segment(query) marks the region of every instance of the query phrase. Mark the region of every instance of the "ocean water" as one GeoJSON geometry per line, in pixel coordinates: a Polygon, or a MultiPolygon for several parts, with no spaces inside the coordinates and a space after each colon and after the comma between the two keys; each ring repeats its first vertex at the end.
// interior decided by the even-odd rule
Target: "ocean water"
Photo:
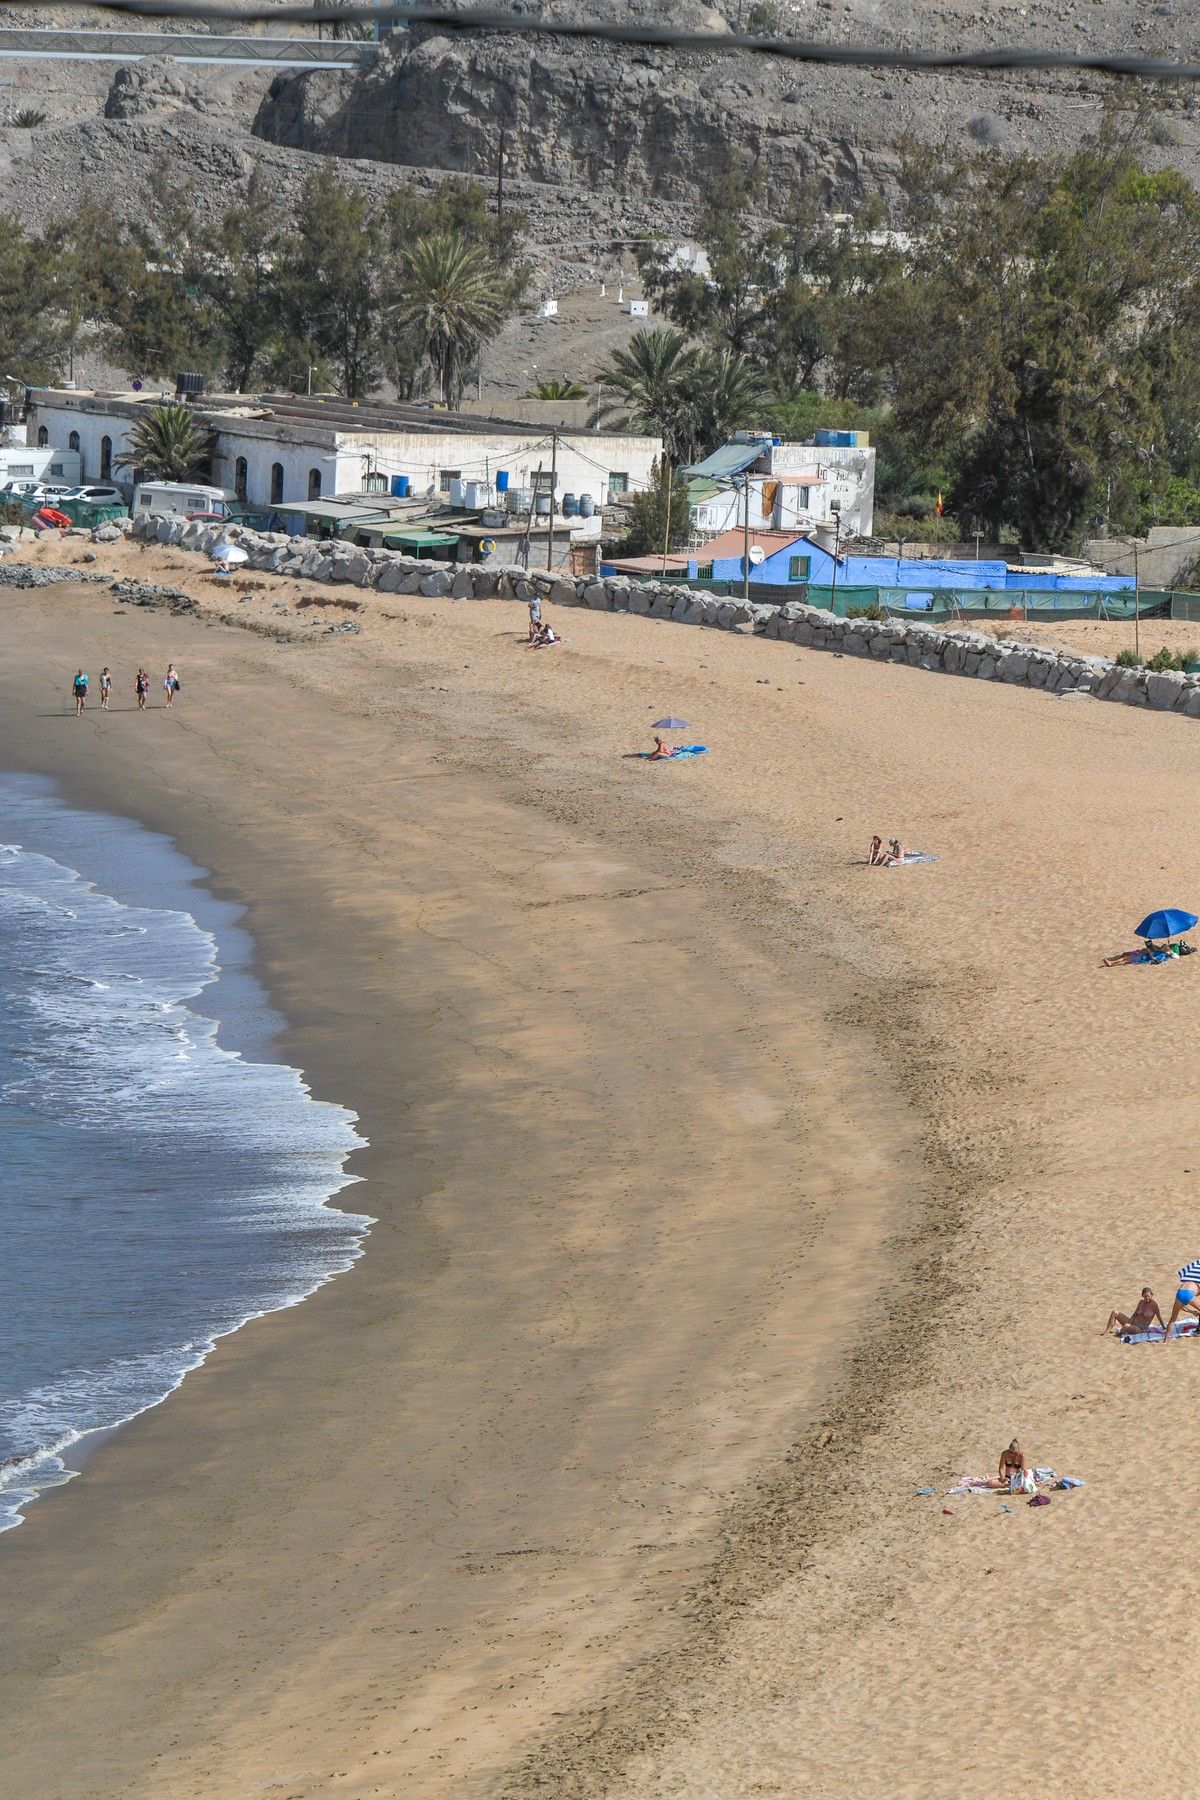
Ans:
{"type": "Polygon", "coordinates": [[[252,949],[235,907],[212,897],[199,870],[162,838],[124,819],[72,809],[44,780],[0,775],[0,1449],[0,1531],[16,1524],[36,1495],[73,1477],[89,1439],[162,1401],[209,1352],[214,1342],[250,1318],[297,1303],[356,1259],[371,1219],[327,1204],[349,1181],[345,1158],[363,1142],[346,1107],[313,1099],[300,1074],[271,1052],[280,1024],[253,972],[252,949]]]}

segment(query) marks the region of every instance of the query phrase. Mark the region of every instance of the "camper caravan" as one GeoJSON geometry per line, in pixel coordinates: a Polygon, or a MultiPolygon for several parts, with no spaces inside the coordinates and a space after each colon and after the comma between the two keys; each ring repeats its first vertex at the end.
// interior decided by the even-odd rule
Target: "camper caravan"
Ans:
{"type": "Polygon", "coordinates": [[[232,490],[199,483],[183,483],[163,481],[140,482],[135,489],[131,512],[135,518],[144,514],[189,517],[199,515],[230,517],[238,502],[236,493],[232,490]]]}

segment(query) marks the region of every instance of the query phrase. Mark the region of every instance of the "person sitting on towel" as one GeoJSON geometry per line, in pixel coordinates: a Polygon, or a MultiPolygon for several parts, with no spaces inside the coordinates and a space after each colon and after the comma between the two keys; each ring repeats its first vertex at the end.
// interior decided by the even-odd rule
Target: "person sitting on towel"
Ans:
{"type": "Polygon", "coordinates": [[[908,848],[902,845],[899,839],[893,838],[890,842],[890,854],[884,860],[894,865],[902,864],[911,853],[908,848]]]}
{"type": "Polygon", "coordinates": [[[881,837],[875,834],[871,841],[868,862],[870,866],[880,866],[886,864],[889,859],[883,850],[881,837]]]}
{"type": "Polygon", "coordinates": [[[1200,1321],[1200,1300],[1197,1296],[1197,1290],[1195,1285],[1180,1285],[1174,1298],[1171,1315],[1164,1332],[1164,1342],[1169,1339],[1178,1320],[1188,1313],[1200,1321]]]}
{"type": "Polygon", "coordinates": [[[1111,1312],[1103,1334],[1107,1334],[1117,1330],[1121,1333],[1147,1333],[1155,1321],[1166,1330],[1165,1321],[1150,1288],[1145,1286],[1141,1291],[1141,1297],[1130,1316],[1115,1310],[1111,1312]]]}
{"type": "Polygon", "coordinates": [[[1009,1491],[1014,1485],[1014,1477],[1018,1486],[1023,1482],[1028,1472],[1027,1460],[1019,1445],[1018,1441],[1014,1439],[1007,1448],[1000,1453],[998,1477],[991,1480],[989,1486],[1009,1491]]]}
{"type": "Polygon", "coordinates": [[[650,760],[667,759],[675,754],[674,748],[660,736],[655,736],[655,749],[650,754],[650,760]]]}

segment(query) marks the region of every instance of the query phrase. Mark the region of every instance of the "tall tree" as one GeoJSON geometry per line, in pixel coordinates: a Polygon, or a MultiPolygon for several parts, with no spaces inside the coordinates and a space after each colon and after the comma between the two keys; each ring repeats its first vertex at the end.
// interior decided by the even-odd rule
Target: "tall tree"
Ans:
{"type": "Polygon", "coordinates": [[[460,234],[439,232],[417,240],[400,257],[399,292],[390,314],[400,334],[412,334],[419,341],[437,378],[439,397],[452,407],[460,405],[464,374],[481,345],[495,333],[502,321],[503,305],[493,282],[493,271],[484,250],[460,234]]]}
{"type": "Polygon", "coordinates": [[[227,208],[213,237],[213,252],[203,270],[202,289],[219,336],[222,374],[236,391],[249,390],[255,375],[280,354],[279,289],[276,272],[285,230],[260,171],[255,168],[243,197],[227,208]]]}
{"type": "Polygon", "coordinates": [[[635,496],[629,508],[629,524],[621,546],[624,555],[647,555],[678,549],[687,543],[690,535],[690,519],[685,478],[665,462],[657,460],[653,463],[648,488],[635,496]]]}
{"type": "Polygon", "coordinates": [[[662,436],[668,460],[674,463],[685,459],[693,439],[688,382],[695,356],[683,331],[657,327],[636,331],[625,348],[614,352],[608,364],[597,373],[602,390],[596,413],[596,423],[620,424],[632,430],[662,436]]]}
{"type": "Polygon", "coordinates": [[[60,261],[53,245],[27,234],[17,215],[0,215],[0,370],[24,382],[54,381],[61,371],[69,336],[58,308],[60,261]]]}
{"type": "Polygon", "coordinates": [[[378,373],[381,350],[381,291],[385,241],[382,220],[364,190],[343,184],[332,172],[320,169],[307,177],[297,209],[295,228],[287,240],[276,269],[281,325],[297,368],[280,373],[303,379],[304,366],[329,361],[345,397],[360,398],[369,392],[378,373]]]}

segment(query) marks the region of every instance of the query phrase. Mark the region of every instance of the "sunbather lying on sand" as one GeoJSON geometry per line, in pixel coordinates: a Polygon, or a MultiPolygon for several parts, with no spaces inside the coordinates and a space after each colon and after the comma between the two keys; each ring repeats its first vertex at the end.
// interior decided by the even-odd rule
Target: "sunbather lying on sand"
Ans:
{"type": "Polygon", "coordinates": [[[1135,950],[1130,950],[1102,960],[1102,966],[1107,967],[1149,962],[1166,953],[1164,948],[1149,942],[1145,947],[1135,950]]]}
{"type": "Polygon", "coordinates": [[[1165,1329],[1165,1323],[1157,1302],[1148,1286],[1141,1289],[1141,1297],[1132,1314],[1127,1315],[1115,1310],[1111,1312],[1103,1335],[1115,1331],[1140,1333],[1149,1331],[1155,1320],[1165,1329]]]}

